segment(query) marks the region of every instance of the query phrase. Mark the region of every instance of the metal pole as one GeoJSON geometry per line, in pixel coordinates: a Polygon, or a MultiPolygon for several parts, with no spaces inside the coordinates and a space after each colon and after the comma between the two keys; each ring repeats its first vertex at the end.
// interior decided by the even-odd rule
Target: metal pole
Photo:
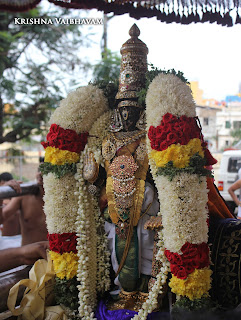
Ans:
{"type": "Polygon", "coordinates": [[[39,187],[37,183],[35,182],[27,182],[29,183],[24,183],[20,185],[22,193],[17,193],[15,190],[8,186],[0,186],[0,199],[5,199],[9,198],[16,197],[29,194],[37,194],[39,190],[39,187]]]}
{"type": "Polygon", "coordinates": [[[23,157],[21,156],[19,156],[20,172],[20,180],[22,180],[22,165],[23,157]]]}

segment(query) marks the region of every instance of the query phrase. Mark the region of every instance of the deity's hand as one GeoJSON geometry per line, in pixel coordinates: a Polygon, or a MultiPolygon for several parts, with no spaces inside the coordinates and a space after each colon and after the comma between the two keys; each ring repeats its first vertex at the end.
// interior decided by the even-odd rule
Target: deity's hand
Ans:
{"type": "Polygon", "coordinates": [[[83,178],[89,182],[92,183],[94,183],[98,177],[99,169],[99,167],[95,160],[92,152],[88,152],[85,156],[84,161],[83,174],[83,178]]]}
{"type": "Polygon", "coordinates": [[[161,217],[157,216],[158,217],[153,216],[148,220],[146,221],[144,225],[144,229],[155,230],[160,230],[160,229],[162,226],[162,221],[161,217]]]}

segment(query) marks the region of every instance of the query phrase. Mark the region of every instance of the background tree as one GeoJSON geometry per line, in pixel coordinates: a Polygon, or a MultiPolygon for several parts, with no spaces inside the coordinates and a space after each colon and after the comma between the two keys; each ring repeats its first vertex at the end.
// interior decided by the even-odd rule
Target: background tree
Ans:
{"type": "Polygon", "coordinates": [[[234,145],[238,143],[241,139],[241,128],[237,128],[239,129],[235,129],[230,132],[231,136],[236,140],[234,140],[232,145],[234,145]]]}
{"type": "Polygon", "coordinates": [[[46,12],[40,6],[25,13],[19,13],[15,14],[4,12],[0,12],[0,143],[7,142],[15,142],[29,136],[34,128],[36,134],[43,124],[51,109],[57,106],[57,102],[62,98],[74,83],[70,77],[71,73],[82,73],[90,66],[79,59],[78,53],[83,45],[83,37],[80,31],[80,26],[76,24],[16,24],[14,18],[39,18],[55,20],[55,18],[70,18],[69,11],[55,8],[54,10],[46,12]]]}
{"type": "Polygon", "coordinates": [[[114,53],[107,49],[106,49],[104,53],[102,53],[102,59],[99,63],[95,65],[93,73],[93,77],[95,81],[107,81],[105,82],[113,81],[117,81],[119,77],[120,71],[121,58],[118,54],[114,53]]]}

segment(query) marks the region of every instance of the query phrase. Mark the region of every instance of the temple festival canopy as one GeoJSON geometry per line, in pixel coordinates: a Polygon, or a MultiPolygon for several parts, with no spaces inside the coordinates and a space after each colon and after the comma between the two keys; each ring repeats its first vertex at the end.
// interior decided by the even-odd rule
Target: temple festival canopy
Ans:
{"type": "MultiPolygon", "coordinates": [[[[139,0],[121,0],[47,0],[50,2],[62,7],[78,9],[96,9],[105,13],[113,13],[116,15],[120,15],[128,13],[133,18],[138,19],[145,17],[149,18],[154,17],[163,22],[170,23],[174,22],[182,24],[199,23],[207,22],[220,24],[224,26],[231,26],[241,23],[241,0],[147,0],[143,1],[139,0]]],[[[2,10],[18,12],[28,10],[37,6],[42,0],[0,0],[0,9],[2,10]]]]}

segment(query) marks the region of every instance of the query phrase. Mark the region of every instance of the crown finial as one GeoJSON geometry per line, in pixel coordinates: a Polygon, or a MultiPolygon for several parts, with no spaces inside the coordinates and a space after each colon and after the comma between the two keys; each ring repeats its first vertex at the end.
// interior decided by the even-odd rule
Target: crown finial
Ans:
{"type": "Polygon", "coordinates": [[[140,31],[137,25],[134,23],[130,29],[129,31],[129,35],[133,38],[136,37],[134,38],[138,38],[140,34],[140,31]]]}
{"type": "MultiPolygon", "coordinates": [[[[119,88],[116,97],[117,100],[121,100],[121,104],[126,102],[123,100],[137,99],[137,92],[141,90],[145,85],[145,78],[147,70],[147,59],[148,49],[145,43],[141,41],[138,37],[140,35],[140,31],[136,24],[133,24],[129,31],[130,38],[123,44],[120,51],[122,56],[121,65],[120,75],[119,80],[119,88]]],[[[134,106],[134,100],[132,106],[134,106]]],[[[130,102],[128,101],[128,102],[130,106],[130,102]]]]}

